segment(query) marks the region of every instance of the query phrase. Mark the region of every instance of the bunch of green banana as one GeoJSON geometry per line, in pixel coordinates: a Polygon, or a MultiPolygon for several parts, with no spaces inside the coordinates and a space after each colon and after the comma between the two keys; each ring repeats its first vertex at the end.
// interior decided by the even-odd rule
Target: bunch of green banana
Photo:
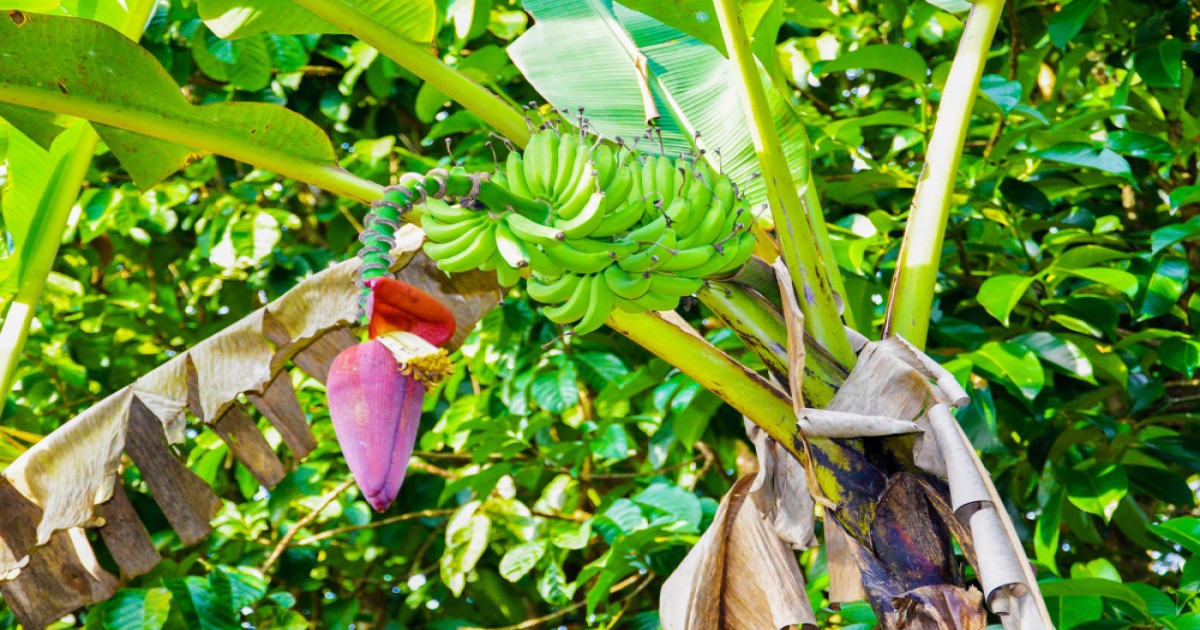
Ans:
{"type": "Polygon", "coordinates": [[[553,322],[573,323],[576,334],[598,329],[614,307],[631,312],[671,310],[702,286],[704,279],[733,273],[750,258],[755,241],[749,230],[752,219],[731,181],[702,162],[648,155],[643,164],[635,152],[590,141],[575,132],[560,133],[554,125],[533,134],[524,155],[511,151],[502,170],[487,185],[504,186],[512,195],[549,204],[548,216],[538,220],[512,207],[475,210],[432,199],[426,201],[421,223],[429,238],[424,250],[446,271],[459,272],[474,268],[495,269],[500,283],[507,288],[528,277],[528,295],[549,306],[544,311],[553,322]]]}

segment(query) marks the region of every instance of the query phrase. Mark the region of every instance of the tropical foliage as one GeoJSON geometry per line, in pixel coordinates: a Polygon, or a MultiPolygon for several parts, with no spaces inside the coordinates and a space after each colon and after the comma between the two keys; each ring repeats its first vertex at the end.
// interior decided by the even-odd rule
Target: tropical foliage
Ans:
{"type": "MultiPolygon", "coordinates": [[[[1058,628],[1200,627],[1200,61],[1196,8],[1185,0],[1011,0],[1001,18],[967,131],[939,268],[927,350],[961,381],[972,403],[956,415],[990,470],[1042,582],[1058,628]]],[[[387,514],[374,514],[347,481],[319,382],[295,373],[319,447],[269,493],[210,431],[191,431],[180,451],[223,500],[213,536],[186,548],[145,494],[131,494],[166,562],[64,624],[93,627],[658,627],[658,588],[712,521],[720,497],[755,464],[740,414],[667,363],[609,330],[565,338],[519,290],[482,320],[456,355],[462,370],[427,400],[416,457],[403,491],[387,514]]],[[[282,293],[304,276],[352,254],[366,209],[352,185],[335,196],[291,167],[327,154],[369,181],[388,183],[401,173],[457,164],[491,171],[500,144],[484,119],[359,39],[281,1],[0,2],[0,7],[140,26],[148,14],[137,67],[162,65],[160,86],[129,75],[112,80],[135,108],[188,117],[187,104],[277,103],[312,121],[277,137],[291,160],[272,166],[276,173],[216,155],[129,154],[130,138],[105,124],[81,158],[71,154],[96,136],[87,125],[60,118],[47,123],[68,129],[41,135],[19,111],[0,105],[7,256],[0,261],[10,320],[21,305],[18,289],[38,274],[31,244],[43,237],[56,205],[38,201],[75,174],[85,187],[73,204],[0,423],[0,467],[70,417],[282,293]]],[[[908,211],[962,27],[964,2],[774,0],[745,3],[790,165],[806,151],[843,285],[845,316],[864,335],[879,338],[908,211]]],[[[432,44],[438,58],[514,105],[585,106],[604,134],[637,137],[646,125],[629,46],[647,58],[661,106],[663,145],[681,151],[696,131],[744,180],[758,169],[732,90],[720,30],[677,7],[712,3],[488,1],[353,2],[423,55],[432,44]]],[[[799,554],[821,627],[872,627],[867,604],[828,607],[824,549],[799,554]]],[[[698,302],[681,310],[708,339],[747,364],[759,359],[698,302]]],[[[257,120],[235,107],[224,112],[223,129],[252,148],[240,126],[257,120]]],[[[54,50],[55,63],[73,64],[83,50],[54,50]]],[[[11,73],[0,68],[0,101],[12,92],[11,73]]],[[[130,488],[142,488],[136,467],[124,471],[130,488]]],[[[282,438],[264,421],[259,425],[278,449],[282,438]]],[[[765,197],[760,182],[750,184],[752,199],[765,197]]]]}

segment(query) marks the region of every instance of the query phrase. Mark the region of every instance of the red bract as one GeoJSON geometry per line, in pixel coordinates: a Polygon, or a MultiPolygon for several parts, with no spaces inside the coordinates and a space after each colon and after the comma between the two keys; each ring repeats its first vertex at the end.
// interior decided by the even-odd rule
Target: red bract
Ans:
{"type": "Polygon", "coordinates": [[[376,511],[386,511],[399,492],[415,442],[426,385],[437,383],[451,371],[452,366],[445,352],[436,347],[451,339],[455,329],[453,314],[446,307],[415,287],[386,277],[368,280],[371,291],[367,304],[370,321],[369,333],[372,340],[347,349],[337,356],[330,367],[327,385],[327,395],[332,422],[345,459],[366,499],[376,511]]]}
{"type": "Polygon", "coordinates": [[[366,306],[370,319],[369,334],[372,339],[389,332],[398,331],[410,332],[419,336],[435,346],[441,346],[451,338],[455,331],[455,320],[448,308],[424,292],[408,284],[389,278],[369,279],[366,283],[371,290],[366,306]]]}

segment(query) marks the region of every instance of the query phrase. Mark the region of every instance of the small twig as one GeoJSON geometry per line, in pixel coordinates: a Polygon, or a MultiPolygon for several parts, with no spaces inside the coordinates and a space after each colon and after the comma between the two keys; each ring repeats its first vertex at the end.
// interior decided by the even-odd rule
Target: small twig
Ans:
{"type": "Polygon", "coordinates": [[[403,514],[366,524],[341,527],[319,533],[298,541],[297,545],[303,546],[317,542],[345,533],[381,527],[404,521],[422,518],[450,516],[457,510],[451,509],[430,509],[421,511],[403,514]]]}
{"type": "Polygon", "coordinates": [[[355,483],[351,477],[340,484],[324,498],[317,508],[298,521],[294,525],[283,537],[275,547],[261,567],[261,571],[264,575],[274,565],[290,543],[301,530],[313,522],[325,508],[329,506],[340,494],[355,483]]]}
{"type": "Polygon", "coordinates": [[[456,480],[460,478],[459,474],[431,464],[415,459],[409,461],[409,467],[414,470],[440,477],[449,480],[456,480]]]}
{"type": "MultiPolygon", "coordinates": [[[[650,584],[654,577],[654,573],[649,573],[643,581],[629,594],[619,600],[619,602],[626,602],[631,600],[639,594],[650,584]]],[[[607,628],[615,628],[623,615],[630,609],[627,606],[620,609],[608,623],[607,628]]]]}

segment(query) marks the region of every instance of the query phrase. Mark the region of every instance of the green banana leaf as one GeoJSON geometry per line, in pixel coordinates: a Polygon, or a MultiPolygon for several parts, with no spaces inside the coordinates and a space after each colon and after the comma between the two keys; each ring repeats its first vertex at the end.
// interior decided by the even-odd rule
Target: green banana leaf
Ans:
{"type": "MultiPolygon", "coordinates": [[[[726,56],[724,39],[719,24],[713,0],[627,0],[621,4],[629,8],[647,15],[654,15],[664,23],[712,46],[726,56]]],[[[754,32],[769,10],[775,4],[774,0],[742,0],[741,5],[742,16],[748,31],[754,32]]],[[[774,38],[771,42],[773,55],[774,38]]]]}
{"type": "MultiPolygon", "coordinates": [[[[675,155],[692,150],[704,150],[707,158],[737,182],[756,206],[766,200],[765,184],[756,175],[760,170],[746,123],[745,107],[735,89],[735,66],[716,49],[694,37],[609,0],[562,2],[555,0],[526,0],[525,7],[538,22],[508,48],[510,57],[544,98],[557,107],[574,110],[583,105],[592,126],[607,138],[620,137],[627,141],[643,135],[651,118],[661,133],[661,148],[658,137],[638,143],[640,148],[675,155]],[[638,69],[640,57],[646,59],[644,76],[638,69]]],[[[788,101],[773,86],[763,71],[774,118],[788,162],[798,183],[808,180],[808,142],[805,128],[788,101]]]]}
{"type": "MultiPolygon", "coordinates": [[[[238,39],[266,32],[278,34],[337,33],[340,29],[289,0],[199,0],[199,13],[209,28],[221,38],[238,39]]],[[[433,0],[350,0],[343,3],[412,42],[431,43],[438,29],[437,3],[433,0]]]]}
{"type": "Polygon", "coordinates": [[[11,124],[44,140],[45,130],[54,126],[54,116],[37,109],[87,118],[140,188],[149,188],[190,161],[213,151],[307,181],[323,175],[336,178],[336,156],[327,135],[311,121],[282,107],[267,104],[234,102],[197,106],[190,104],[153,55],[111,28],[88,20],[27,13],[21,27],[10,20],[0,20],[0,58],[7,60],[0,67],[0,101],[11,104],[2,112],[11,124]],[[40,128],[31,129],[30,120],[40,121],[40,128]],[[12,105],[23,107],[15,116],[12,105]]]}

